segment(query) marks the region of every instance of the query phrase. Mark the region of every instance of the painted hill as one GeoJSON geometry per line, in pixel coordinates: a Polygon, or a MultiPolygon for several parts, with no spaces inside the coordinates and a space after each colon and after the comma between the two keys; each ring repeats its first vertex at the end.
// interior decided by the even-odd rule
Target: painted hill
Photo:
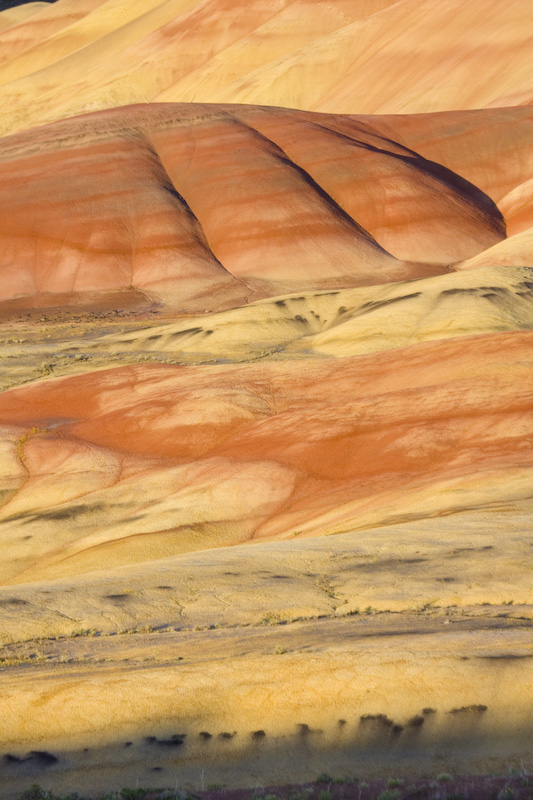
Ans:
{"type": "Polygon", "coordinates": [[[5,716],[0,731],[0,800],[11,800],[35,781],[55,792],[109,795],[124,785],[174,787],[165,797],[187,797],[212,784],[262,787],[329,774],[353,780],[353,776],[518,771],[524,793],[531,760],[532,555],[533,143],[531,3],[527,0],[56,0],[0,12],[0,668],[5,716]]]}
{"type": "Polygon", "coordinates": [[[506,200],[533,178],[530,137],[533,112],[529,108],[447,114],[425,117],[347,117],[256,107],[161,104],[106,111],[60,122],[0,139],[0,235],[1,299],[11,303],[23,297],[38,307],[97,301],[106,308],[106,296],[120,289],[125,304],[160,302],[183,312],[213,311],[293,291],[373,285],[441,274],[474,257],[490,265],[492,256],[479,255],[489,248],[512,254],[493,263],[531,264],[528,248],[517,249],[506,238],[505,219],[496,204],[501,197],[514,220],[516,206],[506,200]],[[446,134],[453,125],[453,139],[446,134]]]}

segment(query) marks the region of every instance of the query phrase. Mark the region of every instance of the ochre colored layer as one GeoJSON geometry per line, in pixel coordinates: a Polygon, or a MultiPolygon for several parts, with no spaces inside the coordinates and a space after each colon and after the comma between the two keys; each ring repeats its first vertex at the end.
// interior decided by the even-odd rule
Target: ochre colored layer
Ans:
{"type": "Polygon", "coordinates": [[[289,538],[295,534],[319,535],[417,517],[451,512],[531,495],[533,389],[530,378],[533,358],[533,332],[514,332],[448,340],[354,358],[334,360],[207,367],[137,366],[42,382],[0,394],[0,419],[4,427],[4,581],[25,581],[163,557],[174,553],[226,545],[259,538],[289,538]]]}

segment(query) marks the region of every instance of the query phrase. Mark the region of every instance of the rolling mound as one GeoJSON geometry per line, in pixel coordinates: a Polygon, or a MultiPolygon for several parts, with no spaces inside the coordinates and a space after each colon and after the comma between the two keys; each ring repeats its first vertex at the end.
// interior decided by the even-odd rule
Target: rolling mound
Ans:
{"type": "MultiPolygon", "coordinates": [[[[293,291],[358,286],[419,278],[446,272],[453,263],[473,257],[505,238],[505,222],[493,199],[459,173],[421,155],[402,142],[408,138],[403,129],[395,142],[387,119],[313,114],[278,109],[164,104],[134,107],[74,118],[0,140],[0,222],[2,299],[7,302],[23,296],[34,297],[27,304],[41,307],[68,304],[99,291],[104,307],[107,294],[121,290],[130,294],[131,304],[144,292],[146,308],[156,301],[186,312],[211,311],[293,291]]],[[[530,119],[520,108],[497,112],[522,133],[525,159],[530,119]]],[[[465,137],[469,136],[470,117],[465,114],[465,137]]],[[[497,149],[506,150],[498,136],[497,149]]]]}

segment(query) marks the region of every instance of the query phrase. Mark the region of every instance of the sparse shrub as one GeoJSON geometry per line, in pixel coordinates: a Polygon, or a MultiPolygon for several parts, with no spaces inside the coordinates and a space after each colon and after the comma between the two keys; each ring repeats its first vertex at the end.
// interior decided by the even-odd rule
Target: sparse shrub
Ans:
{"type": "Polygon", "coordinates": [[[285,648],[283,646],[279,645],[277,645],[274,650],[275,654],[284,654],[287,652],[285,648]]]}
{"type": "Polygon", "coordinates": [[[48,796],[46,792],[37,784],[32,784],[29,788],[25,790],[18,795],[18,800],[44,800],[48,796]]]}
{"type": "Polygon", "coordinates": [[[426,787],[427,786],[423,785],[409,784],[404,791],[404,796],[407,798],[413,798],[419,795],[426,794],[426,787]]]}
{"type": "Polygon", "coordinates": [[[120,792],[120,796],[121,800],[145,800],[147,794],[147,790],[143,788],[136,788],[134,789],[125,787],[120,792]]]}
{"type": "Polygon", "coordinates": [[[327,773],[322,773],[317,777],[316,782],[316,783],[323,784],[328,784],[333,783],[333,778],[327,773]]]}
{"type": "Polygon", "coordinates": [[[70,635],[73,638],[84,636],[93,636],[97,635],[97,630],[93,628],[84,629],[80,628],[73,631],[70,635]]]}
{"type": "Polygon", "coordinates": [[[443,783],[452,781],[453,780],[453,776],[449,773],[443,772],[444,773],[440,773],[436,776],[436,780],[440,783],[443,783]]]}
{"type": "Polygon", "coordinates": [[[506,787],[499,791],[497,796],[497,800],[515,800],[516,796],[514,790],[510,787],[506,787]]]}
{"type": "Polygon", "coordinates": [[[377,800],[401,800],[401,792],[397,789],[387,789],[379,794],[377,800]]]}
{"type": "Polygon", "coordinates": [[[318,800],[329,800],[331,799],[331,795],[329,791],[327,790],[321,790],[318,796],[318,800]]]}
{"type": "Polygon", "coordinates": [[[50,791],[44,790],[38,784],[34,784],[19,794],[17,800],[79,800],[79,796],[75,792],[64,795],[57,795],[50,791]]]}
{"type": "Polygon", "coordinates": [[[390,788],[394,788],[398,787],[403,786],[404,782],[402,779],[396,778],[389,778],[387,782],[387,787],[390,788]]]}

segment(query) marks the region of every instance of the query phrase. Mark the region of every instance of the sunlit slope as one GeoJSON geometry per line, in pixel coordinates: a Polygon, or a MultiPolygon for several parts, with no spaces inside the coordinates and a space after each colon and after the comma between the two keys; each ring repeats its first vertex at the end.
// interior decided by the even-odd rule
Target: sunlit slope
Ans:
{"type": "Polygon", "coordinates": [[[68,8],[63,0],[55,16],[57,29],[51,33],[43,30],[46,18],[50,18],[50,13],[40,16],[33,26],[34,38],[30,39],[32,27],[28,26],[28,31],[12,31],[6,38],[7,51],[0,56],[0,84],[5,84],[40,71],[80,50],[84,51],[94,45],[87,55],[97,55],[96,42],[100,45],[101,57],[105,58],[139,40],[142,22],[146,36],[152,27],[156,28],[199,4],[201,0],[174,0],[166,3],[161,0],[130,0],[126,4],[121,0],[104,0],[68,8]],[[15,56],[10,52],[10,44],[13,51],[21,51],[15,56]],[[111,35],[112,42],[103,41],[111,35]],[[68,12],[79,11],[75,16],[68,12]],[[28,38],[24,39],[25,32],[28,38]]]}
{"type": "MultiPolygon", "coordinates": [[[[26,51],[31,51],[35,46],[63,30],[74,26],[105,3],[105,0],[61,0],[61,2],[48,3],[37,13],[30,18],[2,32],[0,38],[0,64],[5,64],[26,51]]],[[[24,15],[23,7],[16,8],[19,15],[24,15]]],[[[36,68],[40,69],[39,63],[36,68]]]]}
{"type": "Polygon", "coordinates": [[[455,269],[462,270],[478,269],[487,265],[513,266],[518,264],[533,266],[533,227],[514,235],[479,254],[465,261],[455,265],[455,269]]]}
{"type": "Polygon", "coordinates": [[[530,68],[531,36],[531,12],[528,0],[511,0],[503,6],[500,0],[450,0],[444,4],[438,0],[366,0],[363,4],[337,0],[325,4],[312,0],[238,0],[162,0],[122,3],[117,0],[59,0],[52,9],[45,9],[0,35],[0,100],[3,109],[0,132],[4,134],[79,113],[140,102],[232,102],[277,105],[339,113],[417,113],[440,110],[524,105],[531,102],[530,68]]]}
{"type": "MultiPolygon", "coordinates": [[[[357,18],[389,4],[380,0],[365,2],[356,14],[345,0],[336,0],[327,6],[308,0],[278,0],[274,3],[258,0],[246,3],[239,12],[229,0],[152,0],[148,5],[136,2],[128,5],[126,14],[117,0],[103,2],[96,0],[92,8],[85,8],[71,26],[60,25],[58,19],[49,37],[30,28],[26,38],[23,30],[9,36],[8,43],[17,55],[5,61],[0,77],[4,87],[0,92],[5,107],[0,129],[2,133],[89,110],[114,107],[134,102],[154,101],[158,94],[239,42],[248,42],[240,57],[251,69],[322,35],[324,31],[336,30],[357,18]],[[302,25],[302,18],[307,19],[308,28],[302,25]]],[[[230,58],[230,75],[234,75],[230,58]]]]}
{"type": "MultiPolygon", "coordinates": [[[[82,629],[108,634],[147,625],[157,630],[177,625],[182,629],[286,623],[309,617],[347,617],[370,608],[378,612],[411,613],[431,605],[434,611],[454,607],[457,614],[474,613],[487,617],[497,615],[525,619],[532,613],[533,593],[529,574],[533,564],[533,553],[524,552],[524,540],[529,534],[533,499],[496,501],[483,507],[356,530],[331,537],[303,538],[299,533],[282,542],[261,542],[165,556],[156,560],[108,569],[104,567],[86,575],[65,575],[59,579],[1,586],[0,644],[38,637],[68,636],[82,629]]],[[[401,620],[397,616],[392,624],[397,632],[401,620]]]]}
{"type": "Polygon", "coordinates": [[[533,333],[525,331],[450,339],[351,358],[207,367],[143,365],[50,380],[0,394],[0,417],[3,427],[2,581],[23,582],[156,559],[177,553],[262,539],[325,534],[484,507],[493,503],[522,500],[531,496],[533,390],[530,379],[533,355],[533,333]]]}
{"type": "MultiPolygon", "coordinates": [[[[458,0],[442,3],[435,0],[402,0],[383,11],[317,39],[311,44],[260,68],[220,90],[213,100],[226,102],[267,103],[339,113],[420,113],[461,108],[478,108],[525,104],[532,100],[529,76],[529,54],[531,46],[530,7],[524,0],[514,0],[504,8],[498,0],[466,3],[458,0]]],[[[170,91],[166,91],[165,99],[175,99],[170,91]]]]}
{"type": "Polygon", "coordinates": [[[508,236],[515,235],[533,227],[533,178],[519,185],[512,190],[499,201],[499,207],[503,214],[506,220],[508,236]]]}
{"type": "MultiPolygon", "coordinates": [[[[505,226],[502,214],[488,195],[456,172],[422,156],[406,143],[403,133],[396,142],[385,120],[251,107],[160,104],[130,107],[75,118],[4,138],[0,143],[0,249],[1,300],[27,296],[39,305],[64,305],[88,293],[145,292],[147,304],[156,299],[182,311],[219,310],[251,300],[293,291],[373,285],[445,273],[453,263],[472,257],[505,239],[505,226]]],[[[520,109],[506,109],[510,124],[522,131],[530,120],[520,109]]],[[[521,146],[527,151],[526,133],[521,146]]]]}
{"type": "Polygon", "coordinates": [[[49,2],[32,2],[0,10],[0,33],[25,21],[30,17],[37,13],[49,7],[49,2]]]}

